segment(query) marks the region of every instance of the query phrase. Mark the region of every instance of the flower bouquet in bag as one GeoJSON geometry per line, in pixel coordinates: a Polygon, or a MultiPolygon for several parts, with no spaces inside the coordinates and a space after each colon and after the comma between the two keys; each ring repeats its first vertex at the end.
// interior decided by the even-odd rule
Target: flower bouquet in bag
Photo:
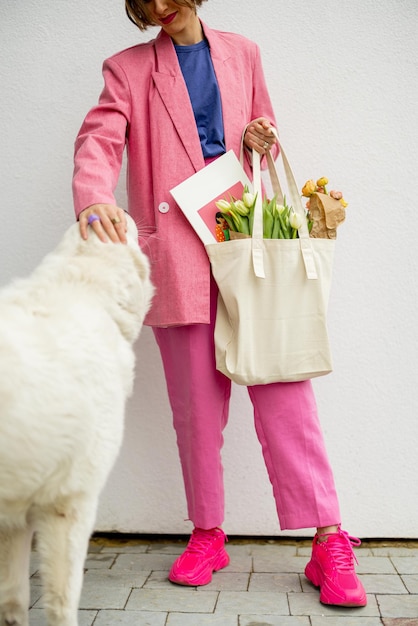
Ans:
{"type": "MultiPolygon", "coordinates": [[[[230,239],[252,236],[255,203],[256,201],[256,194],[251,193],[246,185],[241,199],[232,198],[228,201],[223,199],[215,203],[219,211],[221,216],[226,222],[228,226],[230,239]]],[[[263,202],[263,235],[265,239],[291,239],[297,237],[298,228],[300,228],[300,218],[290,206],[288,206],[285,197],[283,204],[278,204],[276,195],[270,200],[264,197],[263,202]]]]}
{"type": "MultiPolygon", "coordinates": [[[[328,194],[326,187],[328,179],[322,176],[316,183],[312,180],[307,181],[302,189],[302,196],[308,198],[305,217],[310,235],[315,238],[325,238],[334,239],[336,235],[336,228],[345,218],[345,209],[347,205],[340,191],[332,191],[328,194]]],[[[246,184],[241,198],[221,199],[214,203],[218,209],[217,222],[222,225],[223,235],[218,241],[230,240],[252,236],[254,213],[256,194],[251,193],[246,184]]],[[[283,203],[279,203],[276,193],[272,199],[263,198],[262,202],[263,220],[263,239],[296,239],[301,225],[301,218],[287,202],[286,196],[283,196],[283,203]]]]}

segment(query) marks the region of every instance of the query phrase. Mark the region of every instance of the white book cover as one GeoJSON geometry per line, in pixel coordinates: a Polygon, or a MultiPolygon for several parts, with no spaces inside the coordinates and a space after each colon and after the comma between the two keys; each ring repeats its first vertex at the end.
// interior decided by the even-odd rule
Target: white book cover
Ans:
{"type": "Polygon", "coordinates": [[[232,149],[169,191],[205,245],[219,241],[217,234],[219,227],[217,220],[217,214],[219,210],[214,203],[221,199],[241,198],[245,184],[251,191],[252,185],[235,154],[232,149]]]}

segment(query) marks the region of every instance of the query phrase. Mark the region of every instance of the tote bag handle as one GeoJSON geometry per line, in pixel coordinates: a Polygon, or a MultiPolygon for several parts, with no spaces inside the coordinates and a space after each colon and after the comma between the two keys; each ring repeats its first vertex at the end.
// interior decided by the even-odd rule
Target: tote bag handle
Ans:
{"type": "MultiPolygon", "coordinates": [[[[301,219],[301,226],[298,230],[299,237],[298,241],[303,259],[307,278],[312,279],[318,278],[313,249],[306,218],[306,213],[301,200],[294,175],[282,146],[279,144],[286,180],[292,206],[295,212],[301,219]]],[[[254,148],[252,154],[253,176],[253,190],[257,195],[254,213],[252,240],[252,256],[255,275],[260,278],[265,278],[263,253],[264,251],[262,193],[260,155],[254,148]]],[[[271,153],[267,151],[266,155],[272,187],[279,203],[284,203],[284,198],[277,170],[271,153]]],[[[243,162],[243,142],[241,152],[241,162],[243,162]]],[[[273,128],[273,131],[278,139],[277,131],[273,128]]]]}

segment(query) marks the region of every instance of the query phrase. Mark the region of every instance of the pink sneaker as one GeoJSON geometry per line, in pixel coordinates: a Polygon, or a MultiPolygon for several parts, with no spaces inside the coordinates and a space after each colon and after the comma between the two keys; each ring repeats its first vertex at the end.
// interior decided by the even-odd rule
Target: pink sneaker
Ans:
{"type": "Polygon", "coordinates": [[[339,528],[338,532],[319,536],[327,538],[323,541],[318,542],[318,535],[314,536],[311,559],[305,569],[305,575],[315,586],[320,587],[320,603],[350,607],[367,605],[367,597],[362,584],[355,573],[354,560],[357,562],[352,546],[359,546],[362,542],[358,539],[350,536],[339,528]]]}
{"type": "Polygon", "coordinates": [[[196,586],[205,585],[211,582],[213,571],[217,571],[225,567],[229,564],[229,556],[224,547],[225,542],[227,539],[225,533],[219,528],[215,528],[210,530],[206,530],[195,528],[192,534],[187,547],[183,553],[174,563],[171,569],[168,577],[171,582],[183,585],[196,586]]]}

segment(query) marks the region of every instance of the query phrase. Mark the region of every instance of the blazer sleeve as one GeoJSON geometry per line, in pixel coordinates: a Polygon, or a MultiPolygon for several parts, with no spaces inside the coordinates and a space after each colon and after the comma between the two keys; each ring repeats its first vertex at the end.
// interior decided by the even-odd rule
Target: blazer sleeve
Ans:
{"type": "Polygon", "coordinates": [[[128,81],[121,67],[112,60],[106,60],[103,65],[104,88],[100,96],[98,105],[91,109],[84,120],[75,142],[74,169],[72,185],[75,211],[77,217],[82,210],[96,203],[116,204],[114,193],[119,177],[128,130],[131,108],[131,98],[128,81]]]}
{"type": "MultiPolygon", "coordinates": [[[[277,129],[277,125],[271,99],[268,90],[262,65],[260,49],[258,45],[254,44],[255,50],[255,54],[253,58],[252,69],[252,86],[253,90],[252,111],[251,118],[249,122],[260,117],[266,117],[273,126],[277,129]]],[[[279,147],[276,142],[270,149],[273,159],[276,159],[279,153],[279,147]]],[[[251,165],[251,151],[246,148],[245,153],[251,165]]],[[[267,167],[267,160],[263,157],[261,161],[261,165],[263,169],[267,167]]]]}

